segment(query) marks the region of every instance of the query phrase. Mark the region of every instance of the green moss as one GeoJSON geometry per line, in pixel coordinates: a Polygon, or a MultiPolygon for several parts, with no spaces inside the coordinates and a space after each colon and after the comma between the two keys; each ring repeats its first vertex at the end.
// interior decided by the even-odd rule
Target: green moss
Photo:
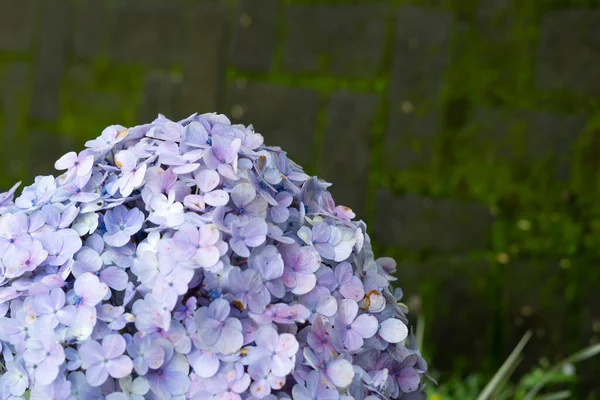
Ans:
{"type": "Polygon", "coordinates": [[[62,134],[78,138],[88,138],[99,134],[106,126],[108,121],[128,126],[134,125],[136,121],[136,115],[141,99],[144,71],[142,67],[120,67],[112,65],[106,60],[97,60],[94,64],[74,66],[70,71],[61,91],[61,105],[63,113],[57,130],[62,134]]]}
{"type": "Polygon", "coordinates": [[[273,72],[269,74],[242,72],[231,67],[227,69],[226,76],[228,82],[233,82],[239,79],[245,79],[249,81],[293,87],[298,87],[312,89],[324,93],[330,93],[340,90],[345,90],[353,92],[380,92],[384,91],[388,84],[387,76],[373,79],[358,79],[348,78],[332,75],[302,74],[292,74],[280,72],[273,72]]]}

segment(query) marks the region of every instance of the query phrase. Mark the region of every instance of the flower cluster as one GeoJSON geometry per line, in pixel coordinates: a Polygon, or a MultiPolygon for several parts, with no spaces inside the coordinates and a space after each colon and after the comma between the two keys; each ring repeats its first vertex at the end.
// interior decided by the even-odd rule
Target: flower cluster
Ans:
{"type": "Polygon", "coordinates": [[[16,186],[0,196],[0,341],[3,369],[0,379],[0,399],[153,399],[236,399],[359,400],[420,398],[427,366],[408,331],[400,291],[389,288],[397,265],[389,258],[374,259],[365,223],[352,221],[354,212],[335,203],[327,188],[331,185],[308,175],[278,147],[268,147],[252,126],[234,125],[223,115],[204,113],[175,123],[160,115],[153,123],[129,128],[116,125],[108,127],[80,153],[69,152],[54,164],[61,176],[39,176],[15,198],[16,186]]]}

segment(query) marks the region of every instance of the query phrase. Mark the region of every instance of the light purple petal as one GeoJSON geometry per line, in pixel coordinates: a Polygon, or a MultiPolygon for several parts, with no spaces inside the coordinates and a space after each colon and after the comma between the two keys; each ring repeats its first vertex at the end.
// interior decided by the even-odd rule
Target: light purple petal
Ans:
{"type": "Polygon", "coordinates": [[[156,369],[163,365],[165,354],[163,347],[156,345],[151,345],[145,352],[144,357],[147,363],[149,368],[156,369]]]}
{"type": "Polygon", "coordinates": [[[403,392],[408,393],[412,392],[418,389],[420,381],[420,377],[414,368],[407,367],[409,368],[403,368],[401,369],[397,378],[398,383],[403,392]]]}
{"type": "MultiPolygon", "coordinates": [[[[364,342],[363,337],[357,332],[351,329],[346,330],[345,335],[343,342],[347,349],[351,351],[358,350],[363,346],[364,342]]],[[[344,326],[340,329],[346,329],[344,326]]]]}
{"type": "MultiPolygon", "coordinates": [[[[279,336],[279,340],[276,349],[276,353],[284,357],[290,358],[297,353],[299,348],[299,344],[295,337],[291,334],[287,333],[284,333],[279,336]]],[[[281,376],[288,375],[286,374],[279,374],[274,372],[276,375],[281,376]]]]}
{"type": "Polygon", "coordinates": [[[338,317],[343,325],[352,323],[354,320],[358,312],[358,305],[355,301],[344,299],[340,301],[338,309],[338,317]]]}
{"type": "Polygon", "coordinates": [[[219,299],[210,304],[210,309],[212,312],[215,319],[219,321],[224,321],[229,316],[231,309],[229,302],[223,299],[219,299]]]}
{"type": "Polygon", "coordinates": [[[126,377],[126,376],[130,375],[133,369],[133,365],[132,360],[128,357],[124,355],[121,356],[108,361],[106,368],[108,372],[112,377],[117,379],[126,377]]]}
{"type": "Polygon", "coordinates": [[[327,223],[323,222],[322,222],[315,225],[312,230],[312,237],[313,241],[320,242],[328,242],[331,236],[331,228],[327,223]]]}
{"type": "Polygon", "coordinates": [[[316,310],[319,314],[329,317],[333,316],[337,313],[338,305],[337,300],[332,296],[327,296],[319,300],[316,310]]]}
{"type": "Polygon", "coordinates": [[[239,207],[244,207],[254,200],[256,196],[256,191],[252,185],[248,183],[241,183],[236,185],[233,189],[231,193],[231,198],[235,205],[239,207]]]}
{"type": "Polygon", "coordinates": [[[315,287],[316,283],[316,276],[313,274],[309,274],[300,273],[296,274],[295,285],[292,289],[293,294],[301,295],[305,294],[311,291],[315,287]]]}
{"type": "Polygon", "coordinates": [[[56,378],[58,374],[59,370],[58,366],[48,362],[44,362],[39,365],[35,372],[36,382],[43,385],[48,385],[52,383],[56,378]]]}
{"type": "Polygon", "coordinates": [[[205,352],[200,355],[195,357],[189,357],[193,359],[191,364],[194,370],[200,377],[204,378],[208,378],[214,376],[217,372],[219,368],[220,362],[218,358],[212,353],[208,352],[205,352]]]}
{"type": "Polygon", "coordinates": [[[347,387],[351,383],[354,376],[354,370],[351,363],[344,359],[339,358],[329,363],[326,369],[327,374],[333,383],[338,387],[347,387]]]}
{"type": "Polygon", "coordinates": [[[109,373],[108,373],[107,369],[103,363],[98,363],[100,364],[95,364],[88,367],[86,371],[86,379],[91,386],[99,386],[105,382],[108,377],[109,373]]]}
{"type": "Polygon", "coordinates": [[[221,206],[225,206],[229,201],[229,195],[223,190],[215,190],[205,194],[204,201],[208,204],[216,207],[221,206]]]}
{"type": "Polygon", "coordinates": [[[102,281],[108,286],[113,289],[119,291],[125,290],[127,286],[128,280],[128,276],[126,272],[120,268],[116,267],[109,267],[102,271],[100,276],[102,281]]]}
{"type": "Polygon", "coordinates": [[[362,282],[358,277],[352,276],[348,283],[342,285],[339,289],[340,293],[346,298],[357,302],[363,299],[365,295],[364,287],[362,282]]]}
{"type": "Polygon", "coordinates": [[[102,362],[104,358],[103,350],[101,345],[97,342],[93,340],[88,340],[82,344],[79,348],[79,352],[83,361],[88,364],[97,364],[102,362]]]}
{"type": "Polygon", "coordinates": [[[315,243],[314,246],[322,257],[326,259],[332,260],[334,259],[336,254],[334,246],[330,243],[315,243]]]}
{"type": "Polygon", "coordinates": [[[195,181],[198,187],[201,192],[207,193],[211,191],[216,188],[220,181],[220,176],[216,171],[208,169],[203,169],[195,173],[195,181]]]}
{"type": "Polygon", "coordinates": [[[408,329],[405,324],[401,321],[397,319],[393,318],[389,318],[382,322],[381,323],[378,330],[379,335],[386,341],[390,343],[399,343],[404,340],[405,340],[408,335],[408,329]]]}
{"type": "Polygon", "coordinates": [[[289,209],[287,207],[277,206],[279,207],[275,207],[271,208],[271,216],[274,222],[277,223],[282,223],[288,220],[290,213],[289,214],[289,209]]]}
{"type": "Polygon", "coordinates": [[[58,170],[64,170],[73,167],[75,162],[77,161],[77,153],[76,153],[72,151],[64,155],[56,161],[54,167],[58,170]]]}
{"type": "Polygon", "coordinates": [[[190,385],[190,381],[189,377],[185,374],[180,372],[171,372],[164,375],[164,387],[167,392],[173,395],[179,395],[183,394],[187,392],[190,385]]]}
{"type": "Polygon", "coordinates": [[[256,333],[255,341],[257,346],[265,348],[274,351],[276,348],[279,341],[279,336],[276,330],[270,325],[266,325],[259,328],[256,333]]]}
{"type": "Polygon", "coordinates": [[[243,344],[243,335],[240,328],[240,330],[229,328],[224,328],[221,333],[221,336],[217,344],[216,350],[223,354],[231,354],[235,353],[240,350],[243,344]]]}
{"type": "Polygon", "coordinates": [[[353,330],[360,334],[363,338],[367,339],[375,335],[377,331],[378,327],[378,322],[376,318],[372,315],[368,314],[363,314],[358,316],[351,325],[353,330]]]}
{"type": "Polygon", "coordinates": [[[126,346],[126,342],[124,338],[120,335],[112,334],[114,335],[109,335],[104,338],[102,342],[102,350],[106,358],[111,359],[115,358],[123,354],[125,350],[126,346]]]}
{"type": "Polygon", "coordinates": [[[244,241],[238,238],[232,238],[229,242],[229,244],[232,250],[237,254],[242,257],[246,257],[250,256],[250,252],[244,241]]]}

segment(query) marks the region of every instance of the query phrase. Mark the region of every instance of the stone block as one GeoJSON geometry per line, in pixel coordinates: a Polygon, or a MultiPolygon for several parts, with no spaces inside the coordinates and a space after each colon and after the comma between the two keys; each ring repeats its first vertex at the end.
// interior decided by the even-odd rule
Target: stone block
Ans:
{"type": "Polygon", "coordinates": [[[288,152],[289,157],[304,167],[308,166],[313,161],[314,135],[316,130],[319,105],[319,94],[313,90],[293,88],[264,83],[248,83],[242,87],[235,85],[230,86],[228,96],[228,106],[225,111],[232,116],[234,122],[248,124],[252,123],[258,133],[264,134],[266,144],[279,146],[288,152]]]}
{"type": "Polygon", "coordinates": [[[368,4],[360,5],[339,5],[292,5],[285,8],[284,16],[285,30],[283,61],[283,70],[295,73],[307,73],[324,72],[329,74],[353,77],[371,77],[376,74],[382,59],[385,40],[385,21],[386,7],[368,4]]]}

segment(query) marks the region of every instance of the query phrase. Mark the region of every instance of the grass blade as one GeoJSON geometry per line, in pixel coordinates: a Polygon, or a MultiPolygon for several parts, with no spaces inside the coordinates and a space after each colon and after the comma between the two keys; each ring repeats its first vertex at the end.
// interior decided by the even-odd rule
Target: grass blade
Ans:
{"type": "Polygon", "coordinates": [[[499,384],[507,379],[512,370],[514,370],[514,364],[518,363],[519,356],[532,335],[532,331],[527,331],[523,337],[490,381],[479,395],[476,400],[488,400],[497,388],[499,384]]]}
{"type": "Polygon", "coordinates": [[[583,349],[575,353],[556,364],[553,368],[543,375],[539,382],[534,386],[526,396],[523,400],[530,400],[534,399],[534,397],[550,379],[553,375],[557,373],[564,365],[568,364],[572,364],[583,361],[587,359],[595,356],[600,353],[600,344],[596,344],[583,349]]]}
{"type": "Polygon", "coordinates": [[[421,311],[418,316],[417,321],[416,336],[417,348],[421,351],[423,351],[423,344],[425,325],[425,317],[423,312],[421,311]]]}
{"type": "Polygon", "coordinates": [[[560,400],[567,399],[571,398],[571,392],[567,390],[563,391],[562,391],[546,395],[543,396],[538,398],[538,400],[560,400]]]}

